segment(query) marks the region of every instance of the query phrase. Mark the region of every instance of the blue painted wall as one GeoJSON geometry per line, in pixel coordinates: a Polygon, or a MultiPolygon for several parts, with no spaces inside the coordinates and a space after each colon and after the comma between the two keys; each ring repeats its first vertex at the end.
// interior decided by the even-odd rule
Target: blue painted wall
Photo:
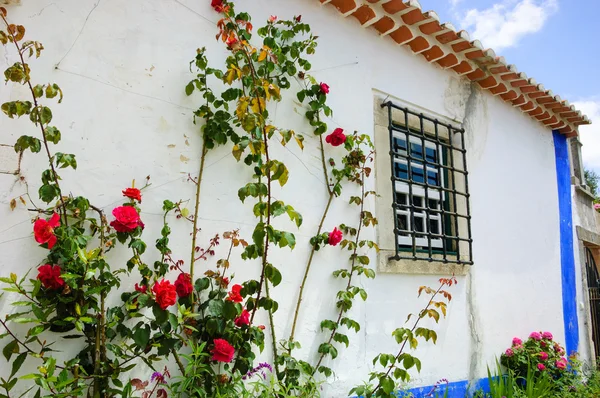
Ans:
{"type": "Polygon", "coordinates": [[[568,354],[578,351],[579,337],[577,310],[575,265],[573,235],[571,181],[568,144],[567,138],[557,131],[553,131],[555,151],[560,223],[560,245],[563,313],[566,348],[568,354]]]}

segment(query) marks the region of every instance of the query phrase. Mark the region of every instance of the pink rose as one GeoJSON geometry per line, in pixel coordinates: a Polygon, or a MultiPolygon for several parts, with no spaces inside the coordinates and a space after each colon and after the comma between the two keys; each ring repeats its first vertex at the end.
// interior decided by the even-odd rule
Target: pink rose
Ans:
{"type": "Polygon", "coordinates": [[[529,336],[530,339],[533,339],[537,341],[541,341],[542,339],[542,335],[538,332],[532,332],[529,336]]]}
{"type": "Polygon", "coordinates": [[[113,209],[112,213],[115,218],[110,224],[117,232],[124,233],[129,233],[134,231],[138,227],[144,228],[144,224],[143,224],[137,211],[134,207],[130,206],[120,206],[113,209]]]}
{"type": "Polygon", "coordinates": [[[340,243],[343,238],[343,232],[336,228],[335,226],[333,231],[329,233],[328,244],[332,246],[335,246],[340,243]]]}
{"type": "Polygon", "coordinates": [[[544,371],[546,369],[545,365],[544,365],[540,363],[541,364],[537,364],[537,369],[540,371],[544,371]]]}
{"type": "Polygon", "coordinates": [[[509,348],[508,348],[505,353],[506,356],[508,357],[512,357],[514,354],[513,350],[509,348]]]}
{"type": "Polygon", "coordinates": [[[516,337],[514,337],[512,341],[512,345],[515,346],[520,345],[522,344],[522,340],[520,338],[516,337]]]}
{"type": "Polygon", "coordinates": [[[553,337],[552,333],[548,332],[543,332],[542,336],[544,339],[551,340],[553,339],[553,337]]]}
{"type": "Polygon", "coordinates": [[[268,18],[268,22],[271,23],[275,23],[273,22],[277,21],[277,16],[272,15],[268,18]]]}
{"type": "Polygon", "coordinates": [[[540,352],[540,354],[539,355],[541,360],[546,361],[548,358],[548,354],[545,352],[540,352]]]}
{"type": "Polygon", "coordinates": [[[347,136],[343,133],[343,129],[339,128],[336,128],[333,132],[326,136],[326,142],[330,144],[335,147],[336,146],[342,145],[346,140],[347,136]]]}
{"type": "Polygon", "coordinates": [[[595,210],[600,210],[600,203],[595,203],[593,206],[595,210]]]}
{"type": "Polygon", "coordinates": [[[330,87],[325,83],[320,83],[320,91],[325,94],[328,94],[330,90],[330,87]]]}
{"type": "Polygon", "coordinates": [[[567,366],[567,362],[561,358],[560,360],[557,360],[555,364],[557,368],[562,370],[566,368],[567,366]]]}

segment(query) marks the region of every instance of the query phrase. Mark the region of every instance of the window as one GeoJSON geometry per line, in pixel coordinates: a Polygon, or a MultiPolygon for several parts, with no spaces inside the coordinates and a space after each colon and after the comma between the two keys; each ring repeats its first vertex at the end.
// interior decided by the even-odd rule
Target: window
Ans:
{"type": "Polygon", "coordinates": [[[395,260],[404,259],[436,261],[447,263],[472,264],[472,247],[468,185],[467,181],[466,152],[464,142],[464,130],[396,105],[387,101],[382,106],[388,108],[388,123],[391,166],[395,245],[395,260]]]}

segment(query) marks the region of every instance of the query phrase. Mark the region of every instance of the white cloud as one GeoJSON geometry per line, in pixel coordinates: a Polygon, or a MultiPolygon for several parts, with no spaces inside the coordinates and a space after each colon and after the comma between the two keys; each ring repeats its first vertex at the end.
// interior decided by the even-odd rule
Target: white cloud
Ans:
{"type": "Polygon", "coordinates": [[[582,151],[583,162],[586,167],[593,169],[598,172],[600,172],[600,99],[596,100],[591,100],[574,102],[575,107],[590,118],[593,124],[579,127],[580,135],[580,139],[583,144],[582,151]]]}
{"type": "Polygon", "coordinates": [[[472,37],[481,41],[483,45],[496,51],[517,45],[520,39],[529,34],[535,33],[541,30],[548,18],[559,9],[557,0],[507,0],[484,10],[472,9],[466,11],[461,19],[463,27],[470,32],[472,37]]]}

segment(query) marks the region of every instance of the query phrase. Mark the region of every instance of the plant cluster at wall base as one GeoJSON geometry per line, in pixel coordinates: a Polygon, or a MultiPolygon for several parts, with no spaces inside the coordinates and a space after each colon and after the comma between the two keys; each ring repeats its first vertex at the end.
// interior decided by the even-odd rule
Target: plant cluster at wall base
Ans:
{"type": "MultiPolygon", "coordinates": [[[[142,219],[142,203],[148,183],[123,189],[122,204],[109,210],[111,215],[88,198],[63,190],[60,170],[77,167],[76,155],[52,150],[63,138],[47,102],[62,100],[63,92],[56,83],[35,84],[28,60],[40,56],[45,47],[37,41],[25,40],[25,27],[9,23],[6,9],[0,7],[0,42],[15,48],[18,59],[4,71],[6,81],[21,87],[13,93],[27,92],[29,97],[5,102],[0,108],[10,119],[25,117],[33,123],[32,133],[22,135],[14,145],[17,152],[43,153],[48,168],[42,172],[38,193],[43,205],[29,195],[11,200],[11,208],[16,208],[19,200],[32,214],[34,241],[48,252],[38,264],[22,264],[28,273],[3,277],[5,299],[15,310],[0,318],[2,353],[9,364],[0,380],[0,396],[97,397],[317,397],[334,372],[335,360],[362,326],[350,316],[358,298],[367,300],[367,279],[376,277],[368,256],[379,249],[376,243],[364,237],[364,231],[378,223],[366,204],[376,192],[368,190],[374,151],[369,135],[357,133],[347,134],[340,128],[330,131],[324,120],[333,113],[326,102],[332,88],[308,76],[311,65],[306,56],[314,53],[317,42],[300,15],[285,21],[272,15],[253,37],[254,27],[247,12],[236,13],[231,2],[212,0],[211,5],[220,16],[217,36],[229,51],[224,70],[209,66],[206,49],[199,49],[192,63],[197,69],[196,77],[184,87],[186,95],[198,95],[201,104],[193,116],[202,137],[198,175],[188,179],[196,191],[191,210],[184,207],[188,200],[163,200],[162,225],[152,250],[144,238],[149,232],[142,219]],[[295,207],[276,198],[281,190],[293,183],[293,171],[274,156],[270,146],[277,142],[285,146],[291,142],[303,148],[303,135],[271,123],[268,110],[282,98],[282,90],[290,89],[293,79],[302,86],[296,98],[307,107],[306,118],[318,140],[327,200],[319,225],[315,226],[296,306],[281,318],[294,320],[290,334],[277,339],[274,315],[280,307],[274,298],[285,275],[271,259],[274,250],[292,255],[297,245],[294,232],[276,229],[273,219],[286,216],[298,228],[304,220],[295,207]],[[217,234],[201,247],[199,241],[199,217],[205,161],[216,146],[230,145],[232,156],[252,173],[251,180],[237,190],[240,202],[251,202],[256,224],[247,238],[238,229],[217,234]],[[339,250],[343,266],[331,275],[343,281],[341,290],[332,295],[336,316],[322,321],[314,339],[322,342],[308,358],[297,355],[301,343],[295,332],[312,263],[318,261],[319,250],[339,250]],[[357,211],[328,231],[324,228],[332,206],[346,188],[352,193],[348,201],[357,211]],[[172,227],[189,232],[191,243],[185,260],[170,248],[172,227]],[[256,278],[236,281],[234,270],[238,262],[255,271],[256,278]],[[75,341],[82,351],[69,358],[57,351],[75,341]],[[130,252],[129,260],[120,263],[112,251],[120,245],[130,252]],[[132,378],[129,371],[142,365],[147,367],[147,379],[132,378]],[[337,159],[325,156],[331,146],[345,149],[337,159]],[[257,356],[268,344],[270,360],[258,363],[257,356]],[[261,325],[255,320],[259,310],[267,315],[268,325],[261,325]],[[123,285],[124,274],[138,278],[134,286],[123,285]]],[[[399,347],[396,352],[377,354],[367,382],[350,392],[368,397],[390,397],[422,364],[414,354],[420,340],[436,342],[437,332],[422,326],[424,318],[437,321],[446,314],[451,295],[446,289],[457,283],[454,277],[440,279],[439,288],[420,287],[417,294],[425,296],[423,308],[392,333],[399,347]]],[[[18,178],[27,183],[27,175],[18,178]]]]}
{"type": "Polygon", "coordinates": [[[480,391],[475,394],[475,398],[529,398],[582,397],[594,396],[587,393],[595,390],[594,383],[598,376],[594,372],[587,382],[575,352],[567,358],[565,354],[565,350],[561,345],[554,341],[552,333],[533,331],[525,341],[518,337],[514,337],[511,346],[502,355],[493,372],[488,367],[489,394],[480,391]]]}

